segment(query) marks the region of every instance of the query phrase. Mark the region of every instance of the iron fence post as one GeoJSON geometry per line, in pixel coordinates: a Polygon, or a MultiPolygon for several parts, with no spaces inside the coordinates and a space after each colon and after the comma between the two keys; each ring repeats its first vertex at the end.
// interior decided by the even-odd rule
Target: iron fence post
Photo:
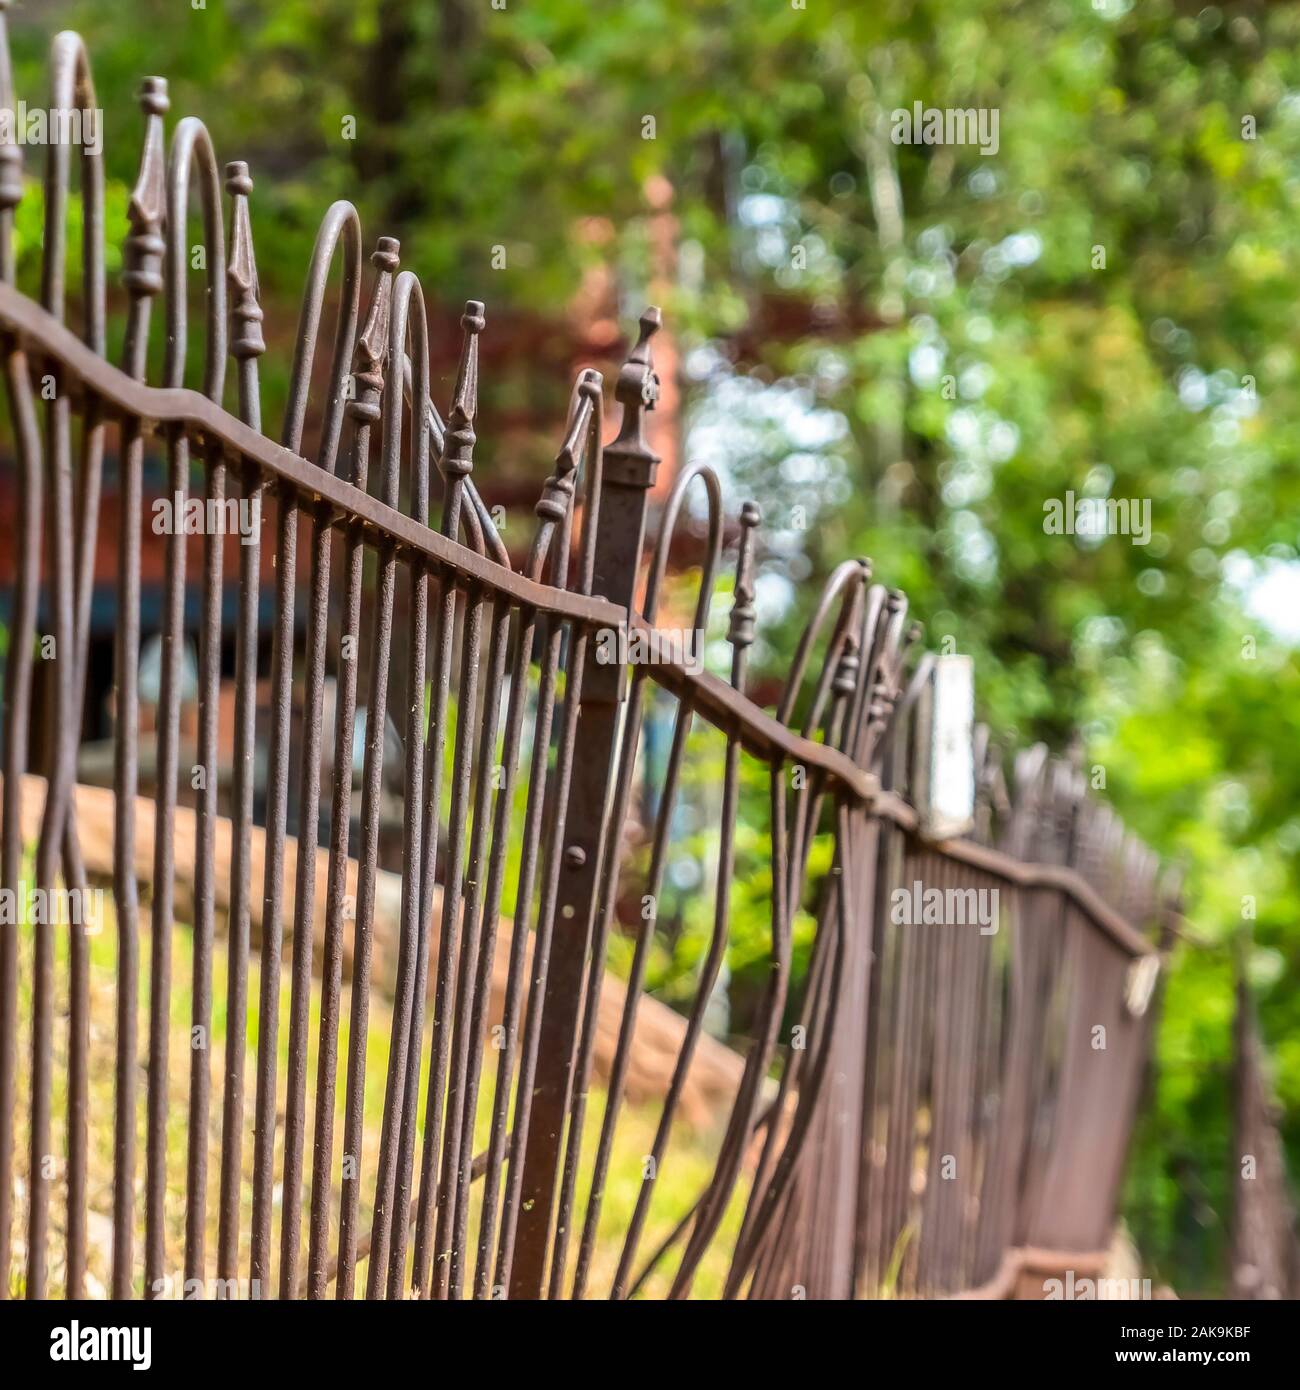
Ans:
{"type": "MultiPolygon", "coordinates": [[[[581,686],[576,745],[583,753],[574,766],[565,814],[558,914],[547,976],[538,1060],[524,1163],[519,1220],[510,1278],[510,1298],[540,1298],[544,1287],[551,1220],[571,1088],[587,958],[598,902],[603,852],[616,852],[617,827],[607,826],[619,736],[621,707],[628,691],[625,666],[586,661],[581,686]]],[[[600,495],[583,524],[597,524],[592,592],[632,611],[644,538],[649,489],[653,488],[660,459],[644,438],[644,413],[655,407],[659,381],[653,369],[650,340],[661,324],[660,310],[651,306],[641,315],[639,339],[620,371],[614,395],[624,409],[617,439],[605,447],[600,495]]]]}

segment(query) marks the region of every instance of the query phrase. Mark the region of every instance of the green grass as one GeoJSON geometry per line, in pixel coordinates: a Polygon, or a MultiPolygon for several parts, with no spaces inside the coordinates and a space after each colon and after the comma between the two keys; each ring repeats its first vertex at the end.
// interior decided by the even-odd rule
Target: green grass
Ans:
{"type": "MultiPolygon", "coordinates": [[[[102,1298],[110,1281],[117,940],[110,895],[106,891],[103,929],[90,936],[90,1045],[87,1295],[102,1298]]],[[[193,939],[190,927],[177,923],[172,935],[167,1137],[166,1266],[178,1297],[183,1265],[192,993],[193,939]]],[[[624,1106],[606,1187],[588,1294],[604,1297],[612,1279],[641,1184],[642,1158],[652,1147],[660,1105],[624,1106]]],[[[59,1157],[50,1190],[48,1293],[60,1297],[65,1274],[68,1004],[68,930],[56,928],[55,1011],[51,1149],[59,1157]]],[[[686,1214],[712,1173],[723,1115],[707,1133],[695,1132],[679,1120],[660,1170],[635,1269],[686,1214]]],[[[10,1290],[21,1295],[24,1280],[30,1099],[32,928],[20,928],[19,1046],[14,1243],[10,1290]]],[[[223,1084],[226,1037],[226,939],[220,932],[214,949],[212,1029],[207,1051],[212,1082],[207,1137],[207,1272],[215,1275],[223,1084]]],[[[367,1046],[359,1233],[368,1235],[386,1081],[392,1010],[382,989],[371,992],[367,1046]]],[[[241,1170],[240,1271],[248,1275],[259,972],[256,946],[250,959],[241,1170]]],[[[150,944],[148,906],[141,906],[136,1201],[136,1292],[142,1292],[143,1198],[150,944]]],[[[739,1190],[694,1282],[695,1297],[719,1295],[744,1205],[739,1190]]],[[[339,1071],[334,1144],[331,1251],[337,1238],[350,991],[345,980],[341,1001],[339,1071]]],[[[275,1173],[281,1174],[289,998],[287,958],[281,974],[275,1173]]],[[[320,1005],[318,981],[312,981],[304,1187],[309,1188],[320,1005]]],[[[605,1101],[604,1091],[592,1090],[585,1127],[574,1248],[605,1101]]],[[[475,1152],[487,1147],[497,1052],[489,1043],[485,1053],[476,1120],[475,1152]]],[[[663,1296],[671,1281],[679,1245],[642,1289],[643,1297],[663,1296]]],[[[280,1193],[277,1185],[273,1215],[274,1261],[270,1295],[278,1282],[280,1193]]],[[[478,1180],[472,1201],[469,1251],[474,1252],[482,1179],[478,1180]]],[[[306,1263],[307,1203],[304,1199],[301,1263],[306,1263]]],[[[427,1076],[422,1076],[420,1094],[422,1135],[427,1076]]],[[[357,1290],[364,1290],[366,1262],[358,1265],[357,1290]]],[[[429,1027],[427,1019],[423,1051],[427,1068],[429,1027]]]]}

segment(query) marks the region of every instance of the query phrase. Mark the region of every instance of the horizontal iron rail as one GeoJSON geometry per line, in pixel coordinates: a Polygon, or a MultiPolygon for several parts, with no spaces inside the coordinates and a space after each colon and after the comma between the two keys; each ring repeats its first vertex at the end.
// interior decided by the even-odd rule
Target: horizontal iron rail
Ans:
{"type": "MultiPolygon", "coordinates": [[[[123,417],[179,426],[209,442],[215,440],[286,484],[397,545],[535,610],[597,627],[649,631],[649,624],[619,605],[533,581],[452,540],[257,432],[207,397],[187,389],[153,387],[134,380],[91,349],[59,321],[12,286],[0,282],[0,329],[56,361],[123,417]]],[[[697,712],[737,736],[751,754],[820,769],[851,799],[865,804],[909,833],[917,833],[918,816],[904,800],[881,791],[878,780],[835,748],[802,737],[719,678],[675,660],[657,662],[650,672],[657,683],[690,703],[697,712]]],[[[965,840],[950,840],[934,846],[940,853],[1026,888],[1055,888],[1067,896],[1122,949],[1134,957],[1152,954],[1156,949],[1072,868],[1021,861],[1001,851],[965,840]]]]}
{"type": "MultiPolygon", "coordinates": [[[[1056,889],[1066,896],[1119,947],[1133,957],[1158,954],[1157,948],[1102,898],[1075,869],[1062,865],[1021,861],[1002,851],[965,839],[951,839],[929,843],[928,848],[947,858],[984,871],[1022,888],[1056,889]]],[[[873,801],[873,810],[908,834],[918,834],[919,817],[915,809],[892,792],[881,791],[873,801]]]]}
{"type": "MultiPolygon", "coordinates": [[[[418,554],[508,598],[519,605],[599,628],[648,629],[648,625],[618,604],[532,581],[461,545],[260,434],[199,393],[185,389],[152,387],[133,380],[94,352],[46,311],[9,285],[0,283],[0,328],[57,361],[120,415],[147,422],[180,426],[193,435],[195,443],[215,441],[338,514],[338,520],[358,523],[401,548],[418,554]]],[[[801,737],[711,673],[665,664],[655,667],[656,679],[688,698],[699,712],[734,731],[750,752],[769,759],[776,756],[822,770],[856,801],[871,802],[879,783],[836,749],[801,737]]]]}

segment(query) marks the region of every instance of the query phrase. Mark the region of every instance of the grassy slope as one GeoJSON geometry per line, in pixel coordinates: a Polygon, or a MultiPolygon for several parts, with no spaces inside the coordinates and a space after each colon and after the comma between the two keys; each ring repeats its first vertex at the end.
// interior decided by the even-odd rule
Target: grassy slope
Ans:
{"type": "MultiPolygon", "coordinates": [[[[115,1062],[116,933],[107,892],[106,922],[91,939],[90,1110],[88,1295],[102,1297],[108,1281],[111,1244],[113,1103],[115,1062]]],[[[172,937],[166,1233],[168,1266],[179,1289],[183,1260],[193,945],[191,929],[178,923],[172,937]]],[[[589,1290],[598,1297],[607,1291],[641,1182],[642,1158],[652,1147],[659,1106],[624,1107],[605,1193],[598,1244],[589,1290]]],[[[661,1169],[636,1268],[689,1209],[711,1173],[719,1135],[693,1133],[679,1123],[661,1169]]],[[[51,1295],[62,1294],[66,1187],[63,1174],[66,1135],[68,1012],[67,929],[57,929],[52,1148],[59,1168],[51,1187],[49,1273],[51,1295]]],[[[26,1212],[31,1035],[32,930],[20,931],[17,1198],[11,1290],[21,1295],[26,1212]]],[[[212,1082],[208,1129],[207,1246],[209,1275],[214,1274],[221,1137],[222,1081],[227,1030],[225,940],[219,936],[214,953],[212,1031],[209,1053],[212,1082]]],[[[372,991],[368,1033],[360,1232],[368,1233],[383,1106],[391,1021],[388,999],[372,991]]],[[[259,969],[255,958],[250,963],[241,1195],[241,1269],[247,1273],[251,1186],[259,969]]],[[[137,1201],[137,1265],[142,1238],[149,960],[148,907],[141,914],[137,1201]]],[[[727,1252],[739,1226],[742,1204],[737,1196],[695,1282],[695,1296],[717,1296],[725,1273],[727,1252]]],[[[345,984],[342,1007],[332,1209],[336,1229],[343,1128],[343,1079],[348,1043],[348,992],[345,984]]],[[[280,1173],[289,998],[286,960],[280,997],[278,1129],[275,1168],[280,1173]]],[[[476,1124],[475,1152],[486,1147],[497,1053],[487,1047],[476,1124]]],[[[306,1174],[310,1178],[310,1131],[320,1012],[319,989],[312,988],[306,1174]]],[[[589,1173],[604,1104],[604,1092],[592,1092],[584,1135],[584,1175],[589,1173]]],[[[665,1293],[675,1262],[671,1257],[642,1292],[651,1297],[665,1293]]],[[[278,1266],[280,1207],[277,1187],[273,1232],[278,1266]]],[[[480,1185],[476,1185],[469,1246],[473,1250],[480,1185]]],[[[357,1287],[364,1290],[365,1262],[359,1265],[357,1287]]],[[[304,1205],[303,1258],[305,1264],[307,1223],[304,1205]]],[[[427,1079],[421,1078],[421,1121],[427,1079]]],[[[429,1031],[426,1025],[424,1049],[427,1070],[429,1031]]]]}

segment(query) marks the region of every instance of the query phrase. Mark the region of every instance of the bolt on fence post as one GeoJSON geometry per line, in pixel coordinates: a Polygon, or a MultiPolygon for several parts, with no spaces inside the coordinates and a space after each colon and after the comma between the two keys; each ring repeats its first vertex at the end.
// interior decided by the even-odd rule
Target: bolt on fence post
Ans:
{"type": "MultiPolygon", "coordinates": [[[[520,1210],[509,1288],[511,1298],[540,1298],[544,1287],[551,1220],[567,1110],[569,1105],[587,955],[597,904],[603,846],[616,837],[616,829],[606,825],[614,779],[621,706],[627,695],[626,667],[587,661],[583,672],[576,746],[584,751],[574,766],[565,816],[560,896],[545,993],[537,1067],[524,1163],[520,1210]]],[[[624,410],[618,437],[605,447],[600,497],[589,500],[586,524],[597,524],[592,592],[631,611],[644,539],[648,498],[660,460],[644,438],[644,417],[658,399],[658,379],[653,370],[650,340],[661,324],[660,310],[651,306],[641,315],[639,339],[619,373],[614,395],[624,410]]]]}

